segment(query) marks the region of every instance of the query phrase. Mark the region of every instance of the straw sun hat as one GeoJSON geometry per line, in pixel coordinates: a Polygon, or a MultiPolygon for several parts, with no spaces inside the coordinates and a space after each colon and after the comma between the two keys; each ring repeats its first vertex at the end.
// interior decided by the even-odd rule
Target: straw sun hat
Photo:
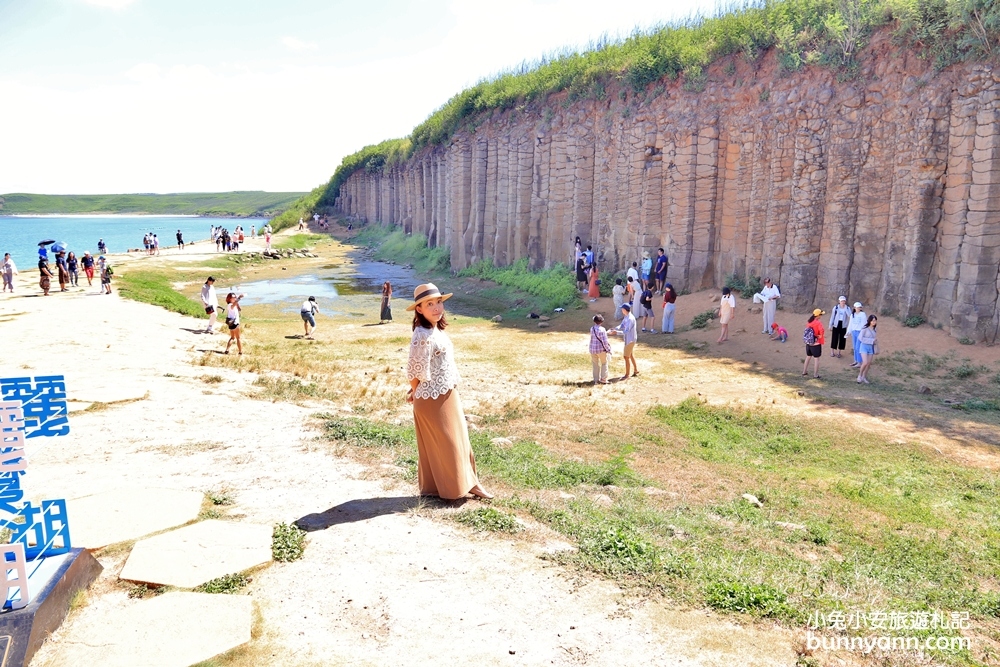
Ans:
{"type": "Polygon", "coordinates": [[[414,303],[406,308],[407,311],[414,311],[418,305],[428,300],[440,297],[443,301],[451,297],[454,293],[441,294],[437,286],[432,283],[418,285],[414,291],[414,303]]]}

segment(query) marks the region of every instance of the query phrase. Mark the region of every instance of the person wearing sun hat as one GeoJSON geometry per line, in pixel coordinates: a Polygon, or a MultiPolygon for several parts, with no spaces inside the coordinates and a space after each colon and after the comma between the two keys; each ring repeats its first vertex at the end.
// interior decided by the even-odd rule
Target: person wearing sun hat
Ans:
{"type": "Polygon", "coordinates": [[[485,499],[493,498],[479,483],[464,413],[457,388],[460,380],[451,341],[444,331],[447,325],[443,304],[453,293],[442,294],[432,282],[415,287],[413,303],[406,310],[414,312],[413,330],[406,373],[411,386],[406,399],[412,404],[418,450],[418,484],[420,494],[452,500],[465,497],[469,494],[485,499]]]}
{"type": "Polygon", "coordinates": [[[810,358],[814,359],[814,375],[815,379],[821,379],[819,372],[819,360],[822,355],[822,346],[824,342],[824,329],[819,318],[827,312],[817,308],[812,313],[808,320],[804,333],[803,339],[806,345],[806,355],[802,375],[807,375],[807,370],[810,358]]]}
{"type": "Polygon", "coordinates": [[[846,345],[847,330],[851,320],[851,310],[848,306],[846,296],[840,296],[837,304],[831,312],[828,326],[832,334],[831,341],[831,357],[841,358],[846,345]]]}

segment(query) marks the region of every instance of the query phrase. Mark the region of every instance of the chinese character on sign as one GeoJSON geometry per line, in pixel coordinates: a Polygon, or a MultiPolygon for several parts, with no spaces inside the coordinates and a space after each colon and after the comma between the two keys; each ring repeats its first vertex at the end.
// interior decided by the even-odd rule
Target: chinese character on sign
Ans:
{"type": "Polygon", "coordinates": [[[38,377],[0,378],[0,400],[20,402],[23,410],[26,434],[27,438],[61,436],[69,434],[68,412],[64,376],[36,376],[38,377]]]}

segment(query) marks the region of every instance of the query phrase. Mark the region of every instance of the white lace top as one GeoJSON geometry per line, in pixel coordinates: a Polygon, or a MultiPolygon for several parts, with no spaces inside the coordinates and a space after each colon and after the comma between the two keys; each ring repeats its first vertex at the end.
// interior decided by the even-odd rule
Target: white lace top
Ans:
{"type": "Polygon", "coordinates": [[[448,336],[442,331],[436,328],[429,329],[419,326],[413,331],[407,368],[407,380],[418,379],[419,383],[414,393],[415,399],[436,399],[457,386],[460,378],[454,358],[453,346],[448,336]]]}

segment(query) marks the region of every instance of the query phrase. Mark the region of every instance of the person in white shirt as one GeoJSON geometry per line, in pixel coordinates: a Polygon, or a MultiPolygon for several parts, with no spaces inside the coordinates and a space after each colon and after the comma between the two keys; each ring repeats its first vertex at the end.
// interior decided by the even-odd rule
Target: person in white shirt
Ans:
{"type": "Polygon", "coordinates": [[[300,313],[302,319],[304,323],[305,333],[305,338],[311,338],[316,326],[315,316],[318,312],[318,308],[316,302],[316,298],[310,295],[307,300],[302,303],[300,313]]]}
{"type": "Polygon", "coordinates": [[[829,322],[829,328],[831,332],[831,357],[841,358],[846,345],[846,341],[847,329],[852,318],[852,314],[851,310],[847,305],[847,300],[846,296],[840,296],[838,300],[838,305],[832,310],[829,322]]]}
{"type": "Polygon", "coordinates": [[[209,323],[204,333],[215,334],[214,328],[217,320],[218,303],[216,291],[214,285],[214,277],[209,276],[206,281],[201,291],[201,297],[205,311],[209,316],[209,323]]]}
{"type": "Polygon", "coordinates": [[[634,261],[629,269],[628,269],[626,277],[628,278],[630,277],[634,280],[637,290],[640,284],[640,278],[638,270],[638,264],[634,261]]]}
{"type": "Polygon", "coordinates": [[[853,307],[854,312],[847,329],[847,334],[851,336],[852,340],[852,348],[855,362],[851,366],[852,368],[861,366],[863,361],[859,342],[859,337],[860,331],[866,326],[868,316],[863,310],[863,304],[860,302],[854,302],[853,307]]]}
{"type": "Polygon", "coordinates": [[[768,276],[764,281],[764,286],[761,291],[760,294],[763,299],[763,317],[764,329],[761,333],[770,334],[772,325],[774,323],[777,304],[777,300],[781,298],[780,290],[777,287],[768,276]]]}

